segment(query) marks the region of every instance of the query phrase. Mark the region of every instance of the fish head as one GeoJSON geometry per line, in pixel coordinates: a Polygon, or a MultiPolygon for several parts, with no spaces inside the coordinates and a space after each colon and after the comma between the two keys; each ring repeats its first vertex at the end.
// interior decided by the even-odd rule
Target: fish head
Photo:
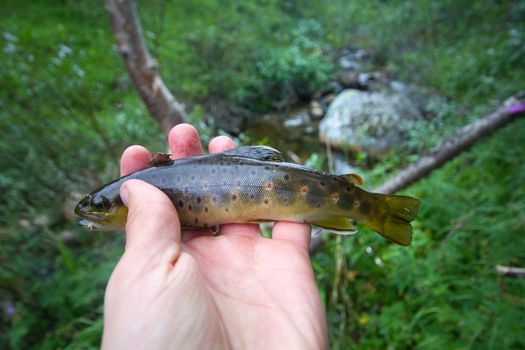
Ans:
{"type": "Polygon", "coordinates": [[[80,217],[79,224],[84,228],[90,230],[119,230],[124,229],[127,217],[127,208],[123,203],[120,197],[119,190],[119,184],[113,183],[102,187],[85,196],[76,206],[74,212],[80,217]]]}

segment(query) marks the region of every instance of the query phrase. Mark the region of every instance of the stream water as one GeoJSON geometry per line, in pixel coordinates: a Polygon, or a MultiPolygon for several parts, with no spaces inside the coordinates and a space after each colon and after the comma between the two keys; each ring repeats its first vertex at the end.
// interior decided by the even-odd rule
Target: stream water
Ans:
{"type": "Polygon", "coordinates": [[[263,143],[279,150],[284,153],[289,161],[295,161],[295,159],[290,159],[292,154],[297,156],[304,161],[310,157],[313,153],[325,154],[326,150],[325,146],[319,139],[318,121],[309,121],[291,126],[286,123],[287,119],[276,117],[271,117],[268,116],[252,121],[246,126],[245,133],[253,143],[263,143]]]}

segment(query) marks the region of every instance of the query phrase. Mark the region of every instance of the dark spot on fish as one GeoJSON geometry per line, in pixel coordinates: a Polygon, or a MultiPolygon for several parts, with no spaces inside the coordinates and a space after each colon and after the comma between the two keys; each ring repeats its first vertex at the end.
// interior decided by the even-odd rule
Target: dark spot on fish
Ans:
{"type": "Polygon", "coordinates": [[[196,177],[194,176],[196,175],[192,175],[191,178],[192,181],[194,181],[196,177]]]}
{"type": "Polygon", "coordinates": [[[360,213],[365,215],[370,213],[371,209],[371,205],[370,202],[366,201],[363,201],[360,206],[359,209],[360,213]]]}
{"type": "Polygon", "coordinates": [[[251,175],[255,175],[256,173],[255,169],[251,169],[250,172],[251,175]]]}
{"type": "Polygon", "coordinates": [[[233,196],[231,197],[234,202],[237,198],[238,197],[234,194],[235,195],[231,195],[233,196]]]}
{"type": "Polygon", "coordinates": [[[176,179],[177,182],[180,182],[181,180],[181,176],[177,176],[176,179]]]}
{"type": "Polygon", "coordinates": [[[286,197],[283,198],[284,203],[288,203],[288,198],[286,197]]]}
{"type": "Polygon", "coordinates": [[[264,166],[264,170],[271,170],[271,167],[269,166],[264,166]]]}
{"type": "Polygon", "coordinates": [[[217,170],[213,168],[212,170],[211,168],[211,172],[213,175],[216,171],[217,170]]]}
{"type": "Polygon", "coordinates": [[[208,208],[206,207],[204,208],[205,212],[208,212],[208,208]]]}
{"type": "Polygon", "coordinates": [[[179,200],[178,202],[178,206],[182,208],[183,208],[184,204],[182,200],[179,200]]]}
{"type": "Polygon", "coordinates": [[[229,212],[229,208],[227,206],[225,209],[226,212],[229,212]]]}
{"type": "Polygon", "coordinates": [[[241,186],[242,184],[242,183],[239,179],[236,183],[237,186],[241,186]]]}
{"type": "Polygon", "coordinates": [[[289,179],[289,175],[287,174],[284,175],[284,180],[288,181],[289,179]]]}
{"type": "Polygon", "coordinates": [[[199,203],[200,204],[202,200],[201,197],[197,197],[197,203],[199,203]]]}
{"type": "Polygon", "coordinates": [[[252,192],[250,195],[251,200],[252,199],[256,198],[255,197],[255,196],[252,192]]]}
{"type": "Polygon", "coordinates": [[[269,200],[268,202],[268,199],[265,199],[264,202],[266,204],[268,204],[269,200]]]}
{"type": "Polygon", "coordinates": [[[217,202],[217,198],[218,197],[214,196],[211,198],[213,203],[216,203],[217,202]]]}
{"type": "Polygon", "coordinates": [[[351,191],[351,188],[350,187],[346,187],[346,191],[349,191],[347,192],[351,191]]]}
{"type": "Polygon", "coordinates": [[[320,208],[321,206],[320,202],[319,204],[318,202],[316,205],[316,208],[320,208]]]}
{"type": "Polygon", "coordinates": [[[163,176],[160,180],[161,184],[166,184],[166,178],[164,177],[163,176]]]}
{"type": "Polygon", "coordinates": [[[320,184],[322,187],[326,186],[326,182],[322,180],[321,179],[320,184]]]}
{"type": "Polygon", "coordinates": [[[222,170],[223,173],[226,173],[227,172],[227,168],[225,166],[222,170]]]}
{"type": "Polygon", "coordinates": [[[196,216],[194,220],[195,224],[198,224],[198,219],[196,216]]]}
{"type": "Polygon", "coordinates": [[[189,212],[190,211],[192,211],[192,207],[190,204],[188,207],[189,212]]]}

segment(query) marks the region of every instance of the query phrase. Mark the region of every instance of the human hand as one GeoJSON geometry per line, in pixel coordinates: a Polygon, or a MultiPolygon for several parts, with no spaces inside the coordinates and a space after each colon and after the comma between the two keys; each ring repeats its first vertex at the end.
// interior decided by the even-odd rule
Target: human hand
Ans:
{"type": "MultiPolygon", "coordinates": [[[[204,230],[182,232],[176,210],[163,192],[142,181],[130,180],[121,187],[121,196],[129,210],[126,228],[126,244],[125,251],[112,274],[105,294],[104,332],[102,344],[103,349],[207,349],[211,348],[262,349],[319,349],[327,347],[326,319],[314,278],[308,252],[310,225],[285,222],[274,223],[272,239],[263,238],[260,234],[259,226],[254,224],[230,224],[221,226],[220,236],[214,237],[204,230]]],[[[181,124],[171,130],[168,141],[173,157],[180,158],[203,154],[197,131],[191,125],[181,124]]],[[[148,166],[149,152],[141,146],[130,146],[123,154],[121,160],[121,174],[125,175],[148,166]]],[[[209,143],[209,151],[214,154],[235,147],[228,137],[216,137],[209,143]]]]}

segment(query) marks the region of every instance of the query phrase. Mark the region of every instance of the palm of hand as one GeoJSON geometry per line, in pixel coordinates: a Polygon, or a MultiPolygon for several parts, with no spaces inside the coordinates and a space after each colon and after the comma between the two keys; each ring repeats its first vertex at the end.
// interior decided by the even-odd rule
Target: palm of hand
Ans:
{"type": "MultiPolygon", "coordinates": [[[[220,237],[212,237],[202,232],[183,232],[181,237],[178,221],[165,224],[173,231],[178,231],[178,245],[168,235],[161,234],[159,239],[143,239],[137,244],[131,245],[129,231],[126,252],[112,275],[106,295],[106,307],[104,341],[103,345],[108,348],[125,344],[150,348],[167,348],[171,347],[192,348],[321,348],[326,346],[326,334],[324,314],[310,264],[307,248],[309,229],[304,225],[285,223],[275,223],[273,240],[261,237],[255,225],[224,225],[220,237]],[[128,328],[136,329],[134,333],[129,333],[128,328]],[[123,333],[123,338],[114,335],[123,333]]],[[[131,168],[140,168],[140,160],[134,162],[123,154],[123,169],[127,158],[131,168]]],[[[180,141],[182,135],[188,135],[188,130],[174,128],[180,141]]],[[[170,137],[171,152],[177,155],[177,144],[173,144],[170,137]]],[[[191,148],[185,148],[182,154],[191,155],[191,148]]],[[[160,213],[164,216],[154,219],[169,220],[167,215],[160,213]]]]}

